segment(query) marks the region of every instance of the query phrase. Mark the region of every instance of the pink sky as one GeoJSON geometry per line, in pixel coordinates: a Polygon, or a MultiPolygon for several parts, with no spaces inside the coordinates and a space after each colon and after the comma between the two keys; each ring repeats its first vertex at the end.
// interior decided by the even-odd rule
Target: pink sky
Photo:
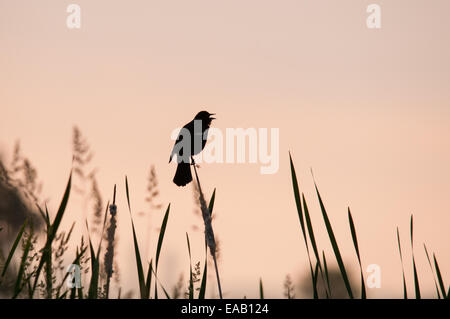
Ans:
{"type": "MultiPolygon", "coordinates": [[[[202,232],[192,232],[191,225],[202,221],[193,215],[192,188],[177,188],[172,182],[175,166],[167,164],[173,142],[170,133],[190,120],[202,108],[218,114],[213,126],[219,128],[280,128],[280,171],[273,175],[260,175],[259,164],[202,164],[199,173],[207,197],[217,188],[215,230],[222,244],[221,269],[226,297],[257,296],[259,277],[263,278],[267,297],[281,297],[284,277],[289,273],[296,278],[301,271],[306,271],[307,261],[291,186],[288,153],[292,152],[300,183],[310,206],[313,222],[319,229],[319,246],[333,259],[309,172],[312,167],[346,261],[357,272],[357,265],[346,215],[347,205],[351,207],[358,233],[363,265],[380,264],[382,272],[382,288],[368,291],[371,297],[400,297],[402,293],[401,270],[396,241],[396,226],[400,226],[406,258],[407,279],[413,289],[408,238],[410,214],[415,217],[416,259],[426,297],[433,295],[434,284],[422,247],[423,242],[437,255],[447,286],[450,273],[450,232],[450,50],[450,2],[442,1],[272,1],[76,1],[81,7],[82,25],[80,31],[66,28],[66,7],[75,1],[0,1],[0,150],[10,156],[15,140],[20,139],[24,152],[34,163],[44,184],[44,195],[51,198],[49,206],[55,209],[62,194],[71,166],[71,131],[73,125],[78,125],[95,151],[94,165],[99,168],[98,178],[104,198],[111,197],[113,184],[119,184],[119,256],[123,288],[138,290],[129,218],[125,203],[124,174],[129,176],[135,220],[139,221],[137,212],[145,209],[144,196],[149,165],[154,164],[159,178],[162,202],[172,206],[160,267],[161,280],[170,288],[183,271],[187,277],[188,265],[185,232],[190,231],[194,261],[204,261],[202,232]],[[376,2],[382,7],[382,28],[376,31],[366,28],[366,6],[376,2]]],[[[78,234],[85,226],[80,212],[81,200],[75,194],[71,200],[65,227],[76,219],[78,234]]],[[[142,246],[147,235],[143,219],[137,224],[142,246]]],[[[152,218],[154,228],[160,225],[162,211],[152,218]]],[[[155,234],[150,245],[155,248],[157,239],[155,234]]]]}

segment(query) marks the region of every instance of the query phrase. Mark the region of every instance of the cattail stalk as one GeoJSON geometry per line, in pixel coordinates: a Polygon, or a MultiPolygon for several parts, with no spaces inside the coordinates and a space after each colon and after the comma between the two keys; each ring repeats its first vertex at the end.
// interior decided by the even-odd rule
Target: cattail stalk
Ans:
{"type": "Polygon", "coordinates": [[[113,270],[114,248],[114,242],[115,232],[117,225],[116,216],[117,210],[117,206],[115,205],[116,185],[114,188],[114,196],[113,203],[109,207],[110,215],[110,219],[109,226],[107,230],[107,247],[104,259],[104,264],[106,276],[105,294],[105,298],[108,299],[109,294],[110,280],[112,276],[113,270]]]}

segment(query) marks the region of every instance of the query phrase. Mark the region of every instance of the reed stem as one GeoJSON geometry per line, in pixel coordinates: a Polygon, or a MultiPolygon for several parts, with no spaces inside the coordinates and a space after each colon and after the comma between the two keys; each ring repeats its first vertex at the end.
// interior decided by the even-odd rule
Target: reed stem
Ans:
{"type": "Polygon", "coordinates": [[[198,188],[199,192],[199,199],[203,218],[205,226],[205,238],[211,254],[213,258],[214,262],[217,280],[220,299],[223,299],[220,279],[219,274],[217,261],[216,254],[216,244],[212,225],[211,220],[211,216],[204,197],[201,187],[196,167],[195,162],[192,157],[192,162],[194,169],[195,174],[198,188]]]}

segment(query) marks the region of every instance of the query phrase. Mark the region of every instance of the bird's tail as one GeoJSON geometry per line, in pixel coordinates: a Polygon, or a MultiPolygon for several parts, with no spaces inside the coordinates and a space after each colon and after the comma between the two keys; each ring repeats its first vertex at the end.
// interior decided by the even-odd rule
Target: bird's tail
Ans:
{"type": "Polygon", "coordinates": [[[191,182],[192,180],[191,168],[191,164],[189,163],[179,162],[177,168],[173,181],[177,186],[184,186],[191,182]]]}

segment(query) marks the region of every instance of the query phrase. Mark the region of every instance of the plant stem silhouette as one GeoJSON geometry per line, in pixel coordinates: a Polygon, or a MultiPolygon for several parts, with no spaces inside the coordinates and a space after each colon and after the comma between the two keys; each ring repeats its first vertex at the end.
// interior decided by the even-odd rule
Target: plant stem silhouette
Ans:
{"type": "Polygon", "coordinates": [[[211,254],[213,258],[214,262],[217,280],[220,299],[223,299],[222,291],[221,286],[218,268],[216,254],[216,244],[215,240],[214,233],[211,221],[211,216],[204,197],[201,187],[194,159],[192,157],[192,165],[194,169],[196,179],[199,193],[199,199],[203,218],[205,226],[205,238],[211,254]]]}

